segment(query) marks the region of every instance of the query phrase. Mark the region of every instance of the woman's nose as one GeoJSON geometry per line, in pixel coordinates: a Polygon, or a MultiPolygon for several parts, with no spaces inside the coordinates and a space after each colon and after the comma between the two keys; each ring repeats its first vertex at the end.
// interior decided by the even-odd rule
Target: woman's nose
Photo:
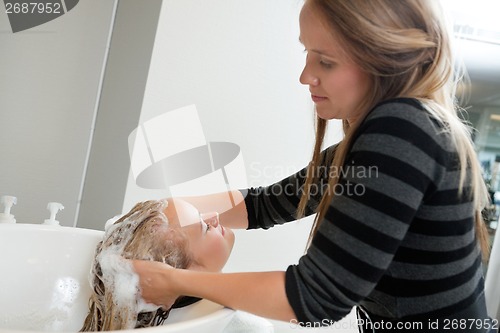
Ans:
{"type": "Polygon", "coordinates": [[[319,82],[319,79],[310,73],[307,66],[305,66],[299,78],[300,83],[305,84],[303,85],[317,86],[319,82]]]}

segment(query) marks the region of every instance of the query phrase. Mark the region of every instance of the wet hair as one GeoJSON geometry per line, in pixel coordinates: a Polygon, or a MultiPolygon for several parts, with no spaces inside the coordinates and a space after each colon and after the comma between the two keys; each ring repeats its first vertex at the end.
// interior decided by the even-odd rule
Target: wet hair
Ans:
{"type": "Polygon", "coordinates": [[[128,329],[127,324],[136,318],[135,328],[141,328],[161,325],[167,317],[170,310],[160,308],[154,311],[137,313],[131,313],[130,309],[119,305],[115,298],[113,283],[108,283],[104,276],[99,257],[102,252],[113,247],[119,248],[119,255],[127,259],[136,259],[156,261],[165,263],[177,268],[187,268],[193,260],[188,249],[188,238],[182,233],[180,228],[170,227],[164,211],[168,201],[164,200],[156,201],[152,200],[136,204],[132,210],[117,220],[106,232],[103,240],[97,244],[93,265],[90,274],[90,282],[93,288],[89,301],[89,311],[81,331],[102,331],[128,329]]]}
{"type": "MultiPolygon", "coordinates": [[[[489,198],[471,137],[472,128],[463,122],[458,115],[462,110],[459,106],[455,94],[457,86],[466,76],[464,69],[456,65],[452,56],[450,34],[437,0],[306,0],[304,6],[308,6],[317,17],[319,23],[324,24],[338,42],[347,57],[369,76],[371,87],[369,94],[361,107],[365,114],[378,103],[392,98],[405,97],[418,99],[430,114],[443,125],[444,130],[449,133],[459,157],[460,165],[460,189],[470,174],[472,199],[475,205],[476,235],[480,242],[485,258],[489,252],[488,236],[481,212],[488,202],[489,198]]],[[[297,211],[297,218],[304,216],[305,208],[309,199],[310,188],[315,181],[315,167],[321,164],[320,155],[327,125],[327,120],[316,117],[316,141],[306,180],[303,193],[297,211]]],[[[345,136],[338,146],[331,165],[337,169],[343,165],[350,146],[355,129],[344,119],[343,124],[345,136]]],[[[334,194],[327,191],[320,202],[309,240],[309,244],[324,216],[334,194]]],[[[331,177],[329,187],[334,189],[339,177],[331,177]]]]}

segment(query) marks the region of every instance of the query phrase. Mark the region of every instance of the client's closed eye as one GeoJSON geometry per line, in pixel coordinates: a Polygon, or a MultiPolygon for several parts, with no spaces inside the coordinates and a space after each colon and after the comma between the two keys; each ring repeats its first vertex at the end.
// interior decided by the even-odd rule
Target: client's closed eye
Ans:
{"type": "Polygon", "coordinates": [[[202,233],[203,235],[207,233],[211,228],[215,228],[218,226],[219,222],[219,213],[217,212],[212,212],[208,213],[200,213],[199,215],[200,221],[202,225],[202,233]]]}
{"type": "Polygon", "coordinates": [[[202,224],[202,230],[203,232],[201,233],[206,234],[212,227],[211,225],[207,223],[202,220],[201,222],[202,224]]]}

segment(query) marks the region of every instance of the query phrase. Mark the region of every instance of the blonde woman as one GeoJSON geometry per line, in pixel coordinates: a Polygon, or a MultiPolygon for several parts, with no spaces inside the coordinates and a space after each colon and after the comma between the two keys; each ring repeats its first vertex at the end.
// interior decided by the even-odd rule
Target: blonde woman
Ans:
{"type": "MultiPolygon", "coordinates": [[[[230,274],[202,273],[170,268],[163,264],[134,261],[144,299],[151,303],[168,305],[181,294],[202,297],[236,309],[241,309],[264,317],[297,323],[307,327],[330,324],[341,319],[357,305],[360,330],[371,332],[427,331],[466,332],[485,332],[499,325],[487,317],[483,289],[482,256],[486,257],[489,249],[480,212],[488,200],[468,128],[458,119],[454,93],[457,78],[448,35],[436,0],[306,0],[300,15],[300,39],[307,53],[306,63],[299,81],[309,87],[317,116],[316,143],[312,160],[307,168],[273,185],[229,193],[240,203],[221,215],[221,224],[235,228],[267,228],[316,213],[307,253],[286,271],[230,274]],[[329,119],[343,119],[345,137],[339,144],[321,151],[322,144],[329,119]]],[[[199,207],[216,206],[218,195],[186,199],[199,207]]]]}
{"type": "MultiPolygon", "coordinates": [[[[134,291],[129,295],[122,295],[133,287],[133,280],[129,279],[126,267],[119,267],[120,263],[116,256],[131,259],[139,259],[161,262],[177,268],[216,272],[220,272],[228,258],[234,243],[234,233],[229,229],[223,228],[218,222],[218,213],[199,213],[195,207],[183,201],[152,200],[139,203],[107,229],[103,241],[97,245],[95,259],[92,267],[90,280],[93,286],[93,292],[89,301],[89,311],[81,331],[105,331],[148,327],[161,325],[168,316],[171,307],[154,307],[137,305],[134,291]],[[174,218],[168,219],[164,211],[175,209],[178,215],[174,218]]],[[[197,299],[180,298],[172,307],[179,307],[197,299]]]]}

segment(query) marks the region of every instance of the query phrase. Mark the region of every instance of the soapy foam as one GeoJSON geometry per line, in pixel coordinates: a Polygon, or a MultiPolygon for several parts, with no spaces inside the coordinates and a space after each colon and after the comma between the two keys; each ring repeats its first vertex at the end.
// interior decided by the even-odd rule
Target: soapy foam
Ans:
{"type": "MultiPolygon", "coordinates": [[[[137,227],[141,219],[128,218],[121,222],[116,224],[107,223],[104,239],[105,240],[101,248],[101,252],[95,257],[100,266],[102,275],[101,278],[107,291],[111,291],[113,296],[114,306],[123,310],[122,315],[126,321],[126,326],[122,329],[132,329],[136,327],[139,312],[155,312],[161,307],[156,305],[145,302],[140,295],[139,280],[138,276],[134,271],[131,262],[123,258],[125,246],[130,242],[134,235],[134,231],[137,227]],[[106,243],[113,242],[110,244],[106,243]]],[[[113,220],[117,222],[116,216],[113,220]]],[[[91,278],[91,288],[92,286],[92,276],[91,278]]]]}
{"type": "Polygon", "coordinates": [[[122,251],[119,246],[114,246],[102,251],[97,258],[98,262],[100,263],[104,285],[107,290],[112,290],[115,306],[126,309],[129,315],[125,329],[134,329],[137,321],[137,315],[142,312],[153,312],[161,308],[159,306],[145,302],[140,295],[139,278],[135,272],[130,262],[124,259],[121,255],[122,251]]]}

